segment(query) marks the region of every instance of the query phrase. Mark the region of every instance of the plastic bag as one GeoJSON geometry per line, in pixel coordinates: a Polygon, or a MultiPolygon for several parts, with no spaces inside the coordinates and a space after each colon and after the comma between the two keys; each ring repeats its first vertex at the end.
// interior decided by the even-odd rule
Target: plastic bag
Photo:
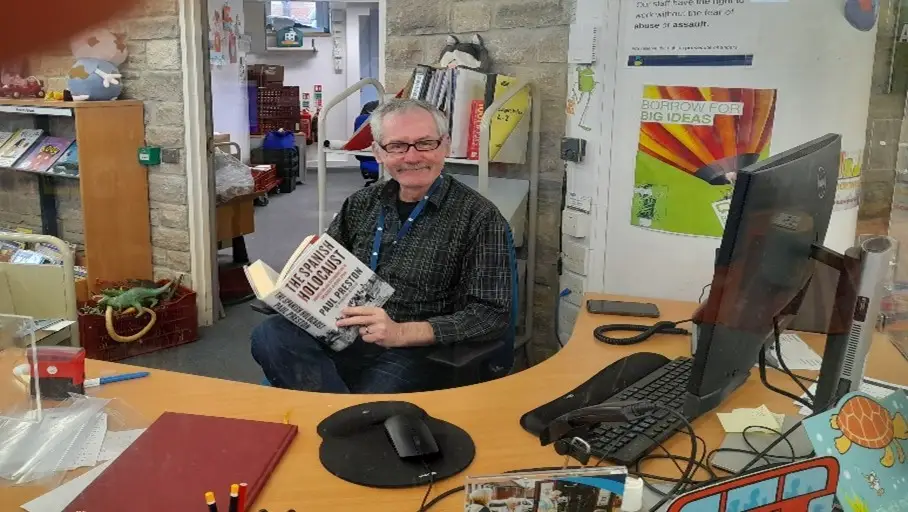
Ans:
{"type": "Polygon", "coordinates": [[[63,483],[70,471],[81,467],[92,467],[116,457],[122,449],[136,439],[150,423],[120,400],[90,397],[72,394],[66,401],[59,403],[57,407],[45,409],[42,420],[38,423],[12,420],[0,421],[0,488],[11,485],[42,485],[54,487],[63,483]]]}
{"type": "Polygon", "coordinates": [[[255,188],[254,180],[252,174],[251,169],[236,158],[216,148],[214,153],[215,173],[217,204],[223,204],[237,197],[253,193],[255,188]]]}

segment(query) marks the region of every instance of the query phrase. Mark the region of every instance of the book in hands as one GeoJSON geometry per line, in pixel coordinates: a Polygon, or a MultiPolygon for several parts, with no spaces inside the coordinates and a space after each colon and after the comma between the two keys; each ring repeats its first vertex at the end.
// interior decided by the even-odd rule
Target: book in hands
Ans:
{"type": "Polygon", "coordinates": [[[340,351],[353,343],[359,334],[358,327],[337,327],[336,322],[342,317],[341,312],[345,307],[362,306],[381,307],[394,294],[394,289],[373,272],[370,268],[348,251],[329,235],[312,235],[304,239],[279,274],[265,263],[259,260],[245,267],[246,276],[257,298],[334,351],[340,351]]]}

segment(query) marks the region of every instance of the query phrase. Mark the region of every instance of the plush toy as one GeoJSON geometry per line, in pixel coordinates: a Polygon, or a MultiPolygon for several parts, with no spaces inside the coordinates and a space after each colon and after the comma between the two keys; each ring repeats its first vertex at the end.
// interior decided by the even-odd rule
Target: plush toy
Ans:
{"type": "Polygon", "coordinates": [[[106,29],[98,28],[79,35],[71,41],[71,49],[77,60],[68,74],[68,87],[74,101],[101,101],[117,99],[122,92],[121,75],[118,66],[125,63],[128,53],[125,34],[116,34],[106,29]]]}
{"type": "Polygon", "coordinates": [[[491,66],[491,61],[487,50],[484,45],[483,39],[478,34],[474,34],[470,42],[460,42],[458,38],[450,34],[446,41],[446,45],[442,50],[439,60],[439,66],[446,67],[453,67],[460,66],[477,70],[483,72],[488,72],[491,66]]]}
{"type": "Polygon", "coordinates": [[[121,33],[116,34],[106,29],[98,28],[79,35],[71,40],[70,47],[73,55],[77,58],[92,58],[107,61],[117,66],[124,64],[128,55],[126,41],[126,35],[121,33]]]}
{"type": "Polygon", "coordinates": [[[122,76],[115,65],[103,60],[91,58],[79,58],[69,72],[68,86],[74,101],[82,101],[86,100],[101,101],[117,99],[122,91],[120,80],[122,76]]]}

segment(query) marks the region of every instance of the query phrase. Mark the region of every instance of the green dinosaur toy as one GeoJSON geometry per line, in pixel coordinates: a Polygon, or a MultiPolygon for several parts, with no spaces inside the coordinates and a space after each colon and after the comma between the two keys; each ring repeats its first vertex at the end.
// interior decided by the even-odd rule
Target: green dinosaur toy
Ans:
{"type": "Polygon", "coordinates": [[[127,289],[108,289],[102,290],[102,296],[98,301],[98,307],[104,309],[109,306],[118,311],[122,311],[126,309],[133,308],[140,312],[143,308],[152,308],[158,304],[159,300],[158,298],[171,290],[175,281],[172,281],[158,288],[152,288],[138,287],[127,289]]]}
{"type": "Polygon", "coordinates": [[[156,314],[153,309],[160,301],[159,298],[166,300],[170,299],[178,288],[182,278],[182,274],[179,277],[158,288],[141,287],[141,286],[125,289],[114,288],[102,290],[102,296],[98,299],[97,306],[99,310],[104,310],[106,328],[109,336],[114,340],[122,343],[135,341],[141,338],[149,332],[156,322],[156,314]],[[115,310],[124,313],[135,312],[137,318],[148,312],[151,318],[148,324],[141,331],[129,336],[123,336],[117,333],[113,324],[113,314],[115,310]]]}

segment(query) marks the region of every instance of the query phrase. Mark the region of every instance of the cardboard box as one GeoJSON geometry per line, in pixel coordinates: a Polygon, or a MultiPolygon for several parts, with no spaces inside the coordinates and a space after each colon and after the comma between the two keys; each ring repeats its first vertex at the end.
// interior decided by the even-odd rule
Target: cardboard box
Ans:
{"type": "Polygon", "coordinates": [[[247,68],[247,80],[260,86],[273,85],[282,85],[284,77],[284,67],[280,65],[260,64],[254,64],[247,68]]]}

